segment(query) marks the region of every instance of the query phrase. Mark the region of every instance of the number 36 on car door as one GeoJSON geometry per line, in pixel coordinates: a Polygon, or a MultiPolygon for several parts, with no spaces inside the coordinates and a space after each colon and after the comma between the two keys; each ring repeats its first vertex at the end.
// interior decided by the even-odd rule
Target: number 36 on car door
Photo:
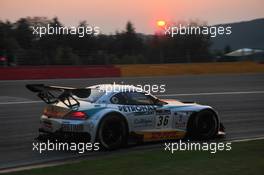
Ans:
{"type": "Polygon", "coordinates": [[[170,110],[157,110],[156,113],[156,128],[171,128],[172,124],[172,118],[170,110]]]}

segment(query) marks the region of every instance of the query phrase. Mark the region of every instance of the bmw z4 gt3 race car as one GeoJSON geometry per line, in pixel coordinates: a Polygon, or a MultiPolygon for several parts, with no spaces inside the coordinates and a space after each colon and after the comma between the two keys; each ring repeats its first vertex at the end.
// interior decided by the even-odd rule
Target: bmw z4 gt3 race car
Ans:
{"type": "Polygon", "coordinates": [[[130,138],[142,142],[166,140],[177,139],[181,139],[187,137],[197,139],[210,139],[220,135],[224,135],[224,128],[220,121],[217,113],[212,107],[193,103],[186,103],[175,100],[166,100],[160,99],[152,95],[149,95],[139,88],[134,86],[105,84],[97,85],[84,88],[77,88],[53,86],[46,86],[42,84],[30,84],[25,86],[33,92],[37,93],[38,97],[48,104],[44,110],[40,120],[40,134],[63,137],[71,136],[84,138],[88,140],[92,143],[99,142],[102,147],[109,150],[119,148],[126,144],[130,138]]]}

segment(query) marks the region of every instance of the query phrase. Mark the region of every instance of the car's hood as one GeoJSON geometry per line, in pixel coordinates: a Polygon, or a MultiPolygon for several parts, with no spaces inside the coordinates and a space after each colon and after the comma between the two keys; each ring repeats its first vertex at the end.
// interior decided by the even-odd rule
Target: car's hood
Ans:
{"type": "Polygon", "coordinates": [[[183,102],[173,99],[163,99],[161,100],[168,103],[168,105],[174,105],[179,106],[190,105],[197,104],[194,102],[189,102],[187,103],[183,102]]]}
{"type": "Polygon", "coordinates": [[[162,101],[164,101],[168,103],[167,105],[164,105],[172,109],[182,110],[187,111],[199,111],[199,110],[211,108],[212,109],[210,106],[198,104],[194,102],[183,102],[173,99],[162,99],[162,101]]]}

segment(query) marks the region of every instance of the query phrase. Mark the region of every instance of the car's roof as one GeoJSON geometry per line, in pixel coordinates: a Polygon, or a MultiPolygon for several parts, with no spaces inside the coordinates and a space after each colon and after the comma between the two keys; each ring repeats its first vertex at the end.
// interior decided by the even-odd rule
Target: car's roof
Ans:
{"type": "Polygon", "coordinates": [[[87,88],[96,89],[110,93],[113,92],[111,93],[125,92],[129,91],[130,92],[144,92],[144,90],[142,88],[136,87],[132,85],[117,84],[113,83],[115,84],[102,84],[94,85],[87,88]]]}

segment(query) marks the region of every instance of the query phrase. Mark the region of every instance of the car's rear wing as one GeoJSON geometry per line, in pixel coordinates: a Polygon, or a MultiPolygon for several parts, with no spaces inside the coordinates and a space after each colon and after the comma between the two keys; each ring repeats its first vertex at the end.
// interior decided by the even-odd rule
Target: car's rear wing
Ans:
{"type": "Polygon", "coordinates": [[[37,93],[37,96],[45,102],[45,103],[50,104],[58,103],[60,101],[70,108],[79,107],[80,104],[77,98],[75,97],[81,98],[85,98],[89,97],[90,93],[91,93],[91,89],[87,88],[75,88],[69,87],[51,86],[47,86],[43,84],[28,84],[27,83],[26,88],[33,92],[37,93]]]}

